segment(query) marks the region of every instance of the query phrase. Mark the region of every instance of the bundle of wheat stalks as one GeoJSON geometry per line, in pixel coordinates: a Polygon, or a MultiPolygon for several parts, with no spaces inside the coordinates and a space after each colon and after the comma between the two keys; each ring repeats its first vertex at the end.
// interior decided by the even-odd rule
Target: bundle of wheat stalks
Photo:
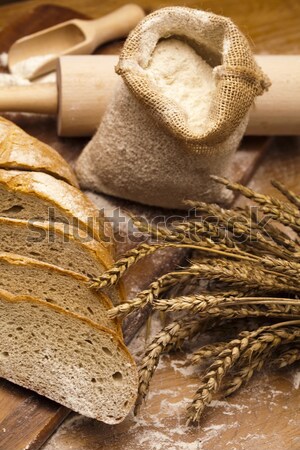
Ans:
{"type": "Polygon", "coordinates": [[[148,289],[141,292],[133,300],[119,305],[110,312],[112,316],[125,316],[150,304],[152,311],[158,310],[172,316],[172,322],[165,326],[147,347],[140,368],[138,407],[147,394],[150,382],[162,354],[183,347],[185,342],[197,337],[204,330],[212,332],[219,327],[229,327],[229,323],[240,321],[246,327],[229,341],[212,343],[201,347],[189,355],[188,360],[194,364],[206,363],[206,368],[194,397],[188,409],[188,422],[196,422],[216,394],[226,396],[232,394],[251,378],[253,374],[267,364],[274,368],[281,368],[292,364],[300,359],[300,301],[298,297],[300,290],[300,197],[288,190],[281,183],[273,182],[274,186],[284,195],[287,201],[281,201],[272,197],[259,194],[248,188],[221,178],[214,177],[215,181],[226,185],[228,189],[239,193],[255,202],[256,207],[222,209],[219,205],[189,202],[200,216],[175,222],[169,227],[157,227],[134,218],[136,227],[152,237],[151,243],[143,243],[123,256],[111,269],[93,281],[93,287],[100,289],[115,284],[130,267],[142,258],[162,248],[169,247],[194,249],[193,258],[183,269],[166,274],[155,280],[148,289]],[[253,317],[256,325],[253,329],[253,317]]]}

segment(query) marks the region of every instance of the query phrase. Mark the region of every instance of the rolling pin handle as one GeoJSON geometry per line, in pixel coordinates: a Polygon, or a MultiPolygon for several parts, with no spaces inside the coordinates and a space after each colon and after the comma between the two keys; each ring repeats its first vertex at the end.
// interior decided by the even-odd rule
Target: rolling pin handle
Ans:
{"type": "Polygon", "coordinates": [[[0,86],[0,111],[13,112],[24,112],[44,114],[51,114],[49,115],[57,114],[58,107],[57,88],[55,83],[47,83],[43,84],[33,84],[21,86],[8,86],[1,88],[0,86]]]}

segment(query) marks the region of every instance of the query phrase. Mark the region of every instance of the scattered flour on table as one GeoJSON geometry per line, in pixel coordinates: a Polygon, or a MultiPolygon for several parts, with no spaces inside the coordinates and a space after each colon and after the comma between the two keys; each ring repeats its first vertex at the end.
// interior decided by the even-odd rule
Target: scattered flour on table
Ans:
{"type": "Polygon", "coordinates": [[[186,365],[184,362],[176,360],[172,360],[171,362],[171,366],[175,371],[180,373],[181,374],[185,377],[188,377],[194,373],[195,373],[195,368],[192,366],[191,365],[187,366],[186,365]]]}
{"type": "Polygon", "coordinates": [[[156,46],[149,64],[145,71],[150,80],[162,94],[179,105],[185,113],[188,126],[193,132],[198,133],[202,132],[207,125],[212,96],[215,89],[215,82],[213,74],[213,69],[189,44],[173,38],[161,41],[156,46]]]}
{"type": "Polygon", "coordinates": [[[247,434],[246,436],[242,437],[240,437],[240,440],[243,441],[249,442],[251,438],[251,441],[256,440],[262,441],[261,440],[266,438],[267,436],[263,434],[247,434]]]}
{"type": "Polygon", "coordinates": [[[198,441],[189,442],[177,441],[171,436],[169,436],[165,433],[159,431],[147,430],[143,430],[140,436],[138,442],[139,449],[156,450],[198,450],[201,448],[198,441]]]}
{"type": "Polygon", "coordinates": [[[173,388],[171,389],[161,389],[157,391],[153,390],[150,390],[147,397],[148,399],[149,400],[153,398],[154,397],[164,395],[168,395],[170,398],[175,397],[178,395],[175,389],[173,388]]]}
{"type": "Polygon", "coordinates": [[[234,422],[230,424],[224,424],[212,425],[207,427],[203,427],[203,431],[205,432],[204,436],[197,440],[197,450],[201,450],[208,447],[203,447],[203,443],[204,444],[208,443],[211,440],[218,437],[221,433],[229,429],[233,428],[237,428],[239,427],[239,423],[238,422],[234,422]]]}
{"type": "Polygon", "coordinates": [[[233,404],[226,401],[214,400],[208,405],[207,405],[208,407],[213,408],[219,408],[217,407],[223,408],[228,410],[232,409],[240,411],[242,411],[249,408],[247,407],[249,406],[237,404],[233,404]]]}

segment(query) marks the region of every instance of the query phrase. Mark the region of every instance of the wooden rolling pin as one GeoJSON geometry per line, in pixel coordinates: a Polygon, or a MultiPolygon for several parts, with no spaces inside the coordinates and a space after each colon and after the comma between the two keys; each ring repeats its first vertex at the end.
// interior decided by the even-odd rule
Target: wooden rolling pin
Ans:
{"type": "MultiPolygon", "coordinates": [[[[0,89],[0,111],[16,111],[51,114],[58,114],[58,135],[63,136],[89,136],[93,134],[98,126],[111,96],[118,78],[114,70],[118,60],[118,56],[100,55],[87,56],[69,56],[61,57],[58,64],[58,75],[57,84],[34,84],[26,86],[13,86],[0,89]]],[[[251,110],[249,122],[246,135],[300,135],[300,55],[255,56],[258,63],[271,79],[272,85],[268,92],[257,98],[251,110]]]]}

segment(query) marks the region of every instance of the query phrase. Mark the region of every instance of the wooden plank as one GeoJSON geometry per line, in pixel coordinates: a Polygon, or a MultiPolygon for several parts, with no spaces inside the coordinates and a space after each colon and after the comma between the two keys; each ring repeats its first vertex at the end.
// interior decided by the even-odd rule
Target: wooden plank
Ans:
{"type": "Polygon", "coordinates": [[[4,380],[0,380],[0,450],[15,450],[29,448],[33,450],[39,449],[44,442],[69,414],[69,410],[66,408],[40,396],[35,393],[22,388],[4,380]]]}

